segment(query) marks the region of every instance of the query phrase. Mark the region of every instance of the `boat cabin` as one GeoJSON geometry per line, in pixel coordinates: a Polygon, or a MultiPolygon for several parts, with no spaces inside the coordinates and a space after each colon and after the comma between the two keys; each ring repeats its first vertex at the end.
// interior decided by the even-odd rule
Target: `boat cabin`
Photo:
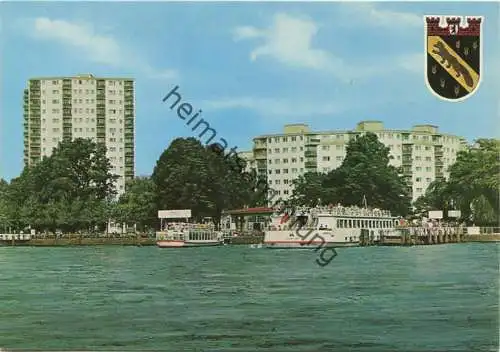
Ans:
{"type": "Polygon", "coordinates": [[[239,234],[262,232],[267,228],[271,221],[271,216],[274,212],[273,208],[263,207],[256,207],[252,208],[247,208],[223,211],[221,219],[221,230],[226,233],[239,234]]]}

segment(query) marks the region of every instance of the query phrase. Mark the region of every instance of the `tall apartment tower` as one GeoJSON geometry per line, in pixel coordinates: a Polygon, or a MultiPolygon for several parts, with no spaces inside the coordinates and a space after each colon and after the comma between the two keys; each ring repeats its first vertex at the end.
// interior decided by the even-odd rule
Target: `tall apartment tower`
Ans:
{"type": "Polygon", "coordinates": [[[241,152],[240,156],[249,161],[249,165],[257,170],[259,174],[266,177],[270,188],[276,191],[282,199],[286,199],[292,195],[293,189],[292,181],[307,172],[327,172],[340,166],[345,158],[347,142],[356,136],[369,132],[375,133],[380,141],[390,148],[391,164],[397,167],[402,167],[402,171],[413,200],[422,195],[433,180],[448,178],[448,168],[455,162],[457,153],[466,147],[467,143],[464,138],[440,132],[437,126],[429,125],[417,125],[408,130],[393,130],[384,128],[383,123],[379,121],[361,121],[354,130],[339,130],[312,132],[306,124],[294,124],[285,126],[284,133],[258,136],[254,138],[253,153],[241,152]]]}
{"type": "Polygon", "coordinates": [[[125,191],[125,181],[134,178],[135,147],[134,138],[135,107],[134,80],[127,78],[97,78],[90,74],[86,74],[73,77],[53,77],[33,78],[28,81],[28,86],[24,91],[24,166],[31,166],[40,161],[42,157],[50,155],[59,142],[81,138],[88,138],[105,145],[107,149],[107,155],[112,165],[112,173],[119,176],[115,186],[119,195],[125,191]]]}

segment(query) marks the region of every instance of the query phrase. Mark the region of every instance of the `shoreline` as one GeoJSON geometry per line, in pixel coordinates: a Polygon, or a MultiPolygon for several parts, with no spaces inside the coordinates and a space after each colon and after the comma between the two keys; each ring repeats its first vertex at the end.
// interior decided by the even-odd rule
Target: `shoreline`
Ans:
{"type": "MultiPolygon", "coordinates": [[[[0,240],[0,247],[64,247],[87,246],[108,246],[112,245],[119,246],[156,246],[156,239],[152,238],[131,237],[117,238],[60,238],[20,240],[0,240]]],[[[483,234],[481,235],[464,235],[463,240],[455,243],[464,243],[479,242],[483,243],[500,242],[500,234],[483,234]]],[[[242,236],[231,239],[230,245],[242,245],[259,244],[263,242],[263,236],[242,236]]],[[[378,244],[373,244],[373,246],[412,246],[412,244],[390,243],[382,243],[378,244]]],[[[445,243],[425,244],[428,245],[447,244],[445,243]]]]}

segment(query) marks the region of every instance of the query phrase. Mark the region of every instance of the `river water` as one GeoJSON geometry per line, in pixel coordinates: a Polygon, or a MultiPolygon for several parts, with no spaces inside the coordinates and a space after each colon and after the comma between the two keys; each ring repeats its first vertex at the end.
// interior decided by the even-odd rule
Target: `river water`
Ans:
{"type": "Polygon", "coordinates": [[[121,247],[117,246],[49,248],[31,247],[0,247],[0,347],[14,349],[102,350],[221,351],[295,351],[299,352],[316,351],[409,352],[498,351],[498,258],[499,244],[451,244],[425,247],[374,247],[338,249],[338,256],[326,267],[315,264],[315,252],[257,249],[241,246],[171,250],[152,247],[121,247]]]}

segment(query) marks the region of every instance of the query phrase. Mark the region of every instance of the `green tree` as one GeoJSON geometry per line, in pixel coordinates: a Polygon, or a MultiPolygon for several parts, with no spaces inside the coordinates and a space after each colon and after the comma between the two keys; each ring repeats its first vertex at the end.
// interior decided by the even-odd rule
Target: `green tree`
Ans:
{"type": "Polygon", "coordinates": [[[291,199],[292,204],[296,205],[309,206],[313,207],[317,205],[319,201],[324,204],[325,202],[329,203],[333,201],[335,190],[330,187],[325,187],[326,174],[309,172],[302,175],[293,181],[293,185],[294,187],[291,199]]]}
{"type": "Polygon", "coordinates": [[[471,221],[478,225],[497,225],[499,221],[499,182],[498,171],[500,167],[500,141],[493,139],[479,139],[474,146],[458,153],[456,161],[449,169],[449,178],[445,181],[435,181],[428,188],[425,195],[417,200],[414,204],[418,211],[423,210],[437,209],[446,211],[456,209],[461,210],[462,220],[471,221]]]}
{"type": "Polygon", "coordinates": [[[390,149],[380,142],[375,134],[370,132],[350,140],[347,145],[345,158],[340,167],[330,172],[327,176],[324,186],[336,189],[335,195],[343,205],[361,205],[365,197],[369,206],[389,210],[394,214],[405,216],[410,212],[411,201],[407,186],[399,174],[399,170],[390,164],[390,149]]]}
{"type": "Polygon", "coordinates": [[[379,141],[375,133],[367,133],[349,141],[346,150],[346,156],[340,167],[331,171],[327,174],[315,173],[305,174],[294,181],[293,201],[297,205],[303,205],[314,206],[320,198],[322,204],[339,203],[345,206],[357,205],[362,207],[364,198],[369,206],[389,210],[396,215],[405,215],[409,213],[411,204],[408,189],[397,168],[390,164],[389,148],[379,141]]]}
{"type": "Polygon", "coordinates": [[[125,193],[122,194],[116,206],[114,217],[122,223],[137,224],[139,230],[146,230],[156,225],[157,221],[156,192],[156,186],[150,177],[138,177],[128,182],[125,193]]]}
{"type": "Polygon", "coordinates": [[[0,231],[6,231],[11,226],[11,222],[10,215],[8,208],[9,207],[8,200],[9,183],[3,179],[0,179],[0,231]]]}
{"type": "Polygon", "coordinates": [[[153,170],[152,179],[157,189],[157,199],[156,203],[159,209],[191,209],[194,216],[198,218],[208,216],[207,211],[210,201],[207,190],[208,178],[208,164],[206,159],[205,150],[199,141],[194,138],[176,138],[170,145],[161,155],[153,170]]]}
{"type": "Polygon", "coordinates": [[[246,164],[244,160],[234,154],[225,154],[218,144],[204,146],[194,138],[176,138],[162,154],[157,162],[151,178],[156,186],[157,194],[157,209],[191,209],[194,218],[199,220],[204,217],[212,217],[217,225],[223,210],[252,204],[259,201],[261,197],[256,190],[257,184],[254,173],[248,173],[244,171],[246,164]]]}
{"type": "Polygon", "coordinates": [[[436,180],[431,183],[426,190],[425,194],[416,200],[413,205],[415,209],[415,213],[421,214],[431,210],[452,210],[452,203],[451,194],[448,183],[443,180],[436,180]]]}
{"type": "Polygon", "coordinates": [[[106,156],[106,148],[87,139],[76,139],[72,141],[66,141],[59,144],[50,157],[46,157],[34,166],[25,168],[19,177],[13,180],[8,188],[7,199],[10,216],[18,229],[30,226],[38,230],[48,229],[53,231],[57,228],[72,231],[82,228],[86,229],[98,225],[102,227],[107,203],[115,194],[113,182],[118,178],[110,173],[111,165],[106,156]],[[81,217],[85,213],[84,221],[81,217]]]}

